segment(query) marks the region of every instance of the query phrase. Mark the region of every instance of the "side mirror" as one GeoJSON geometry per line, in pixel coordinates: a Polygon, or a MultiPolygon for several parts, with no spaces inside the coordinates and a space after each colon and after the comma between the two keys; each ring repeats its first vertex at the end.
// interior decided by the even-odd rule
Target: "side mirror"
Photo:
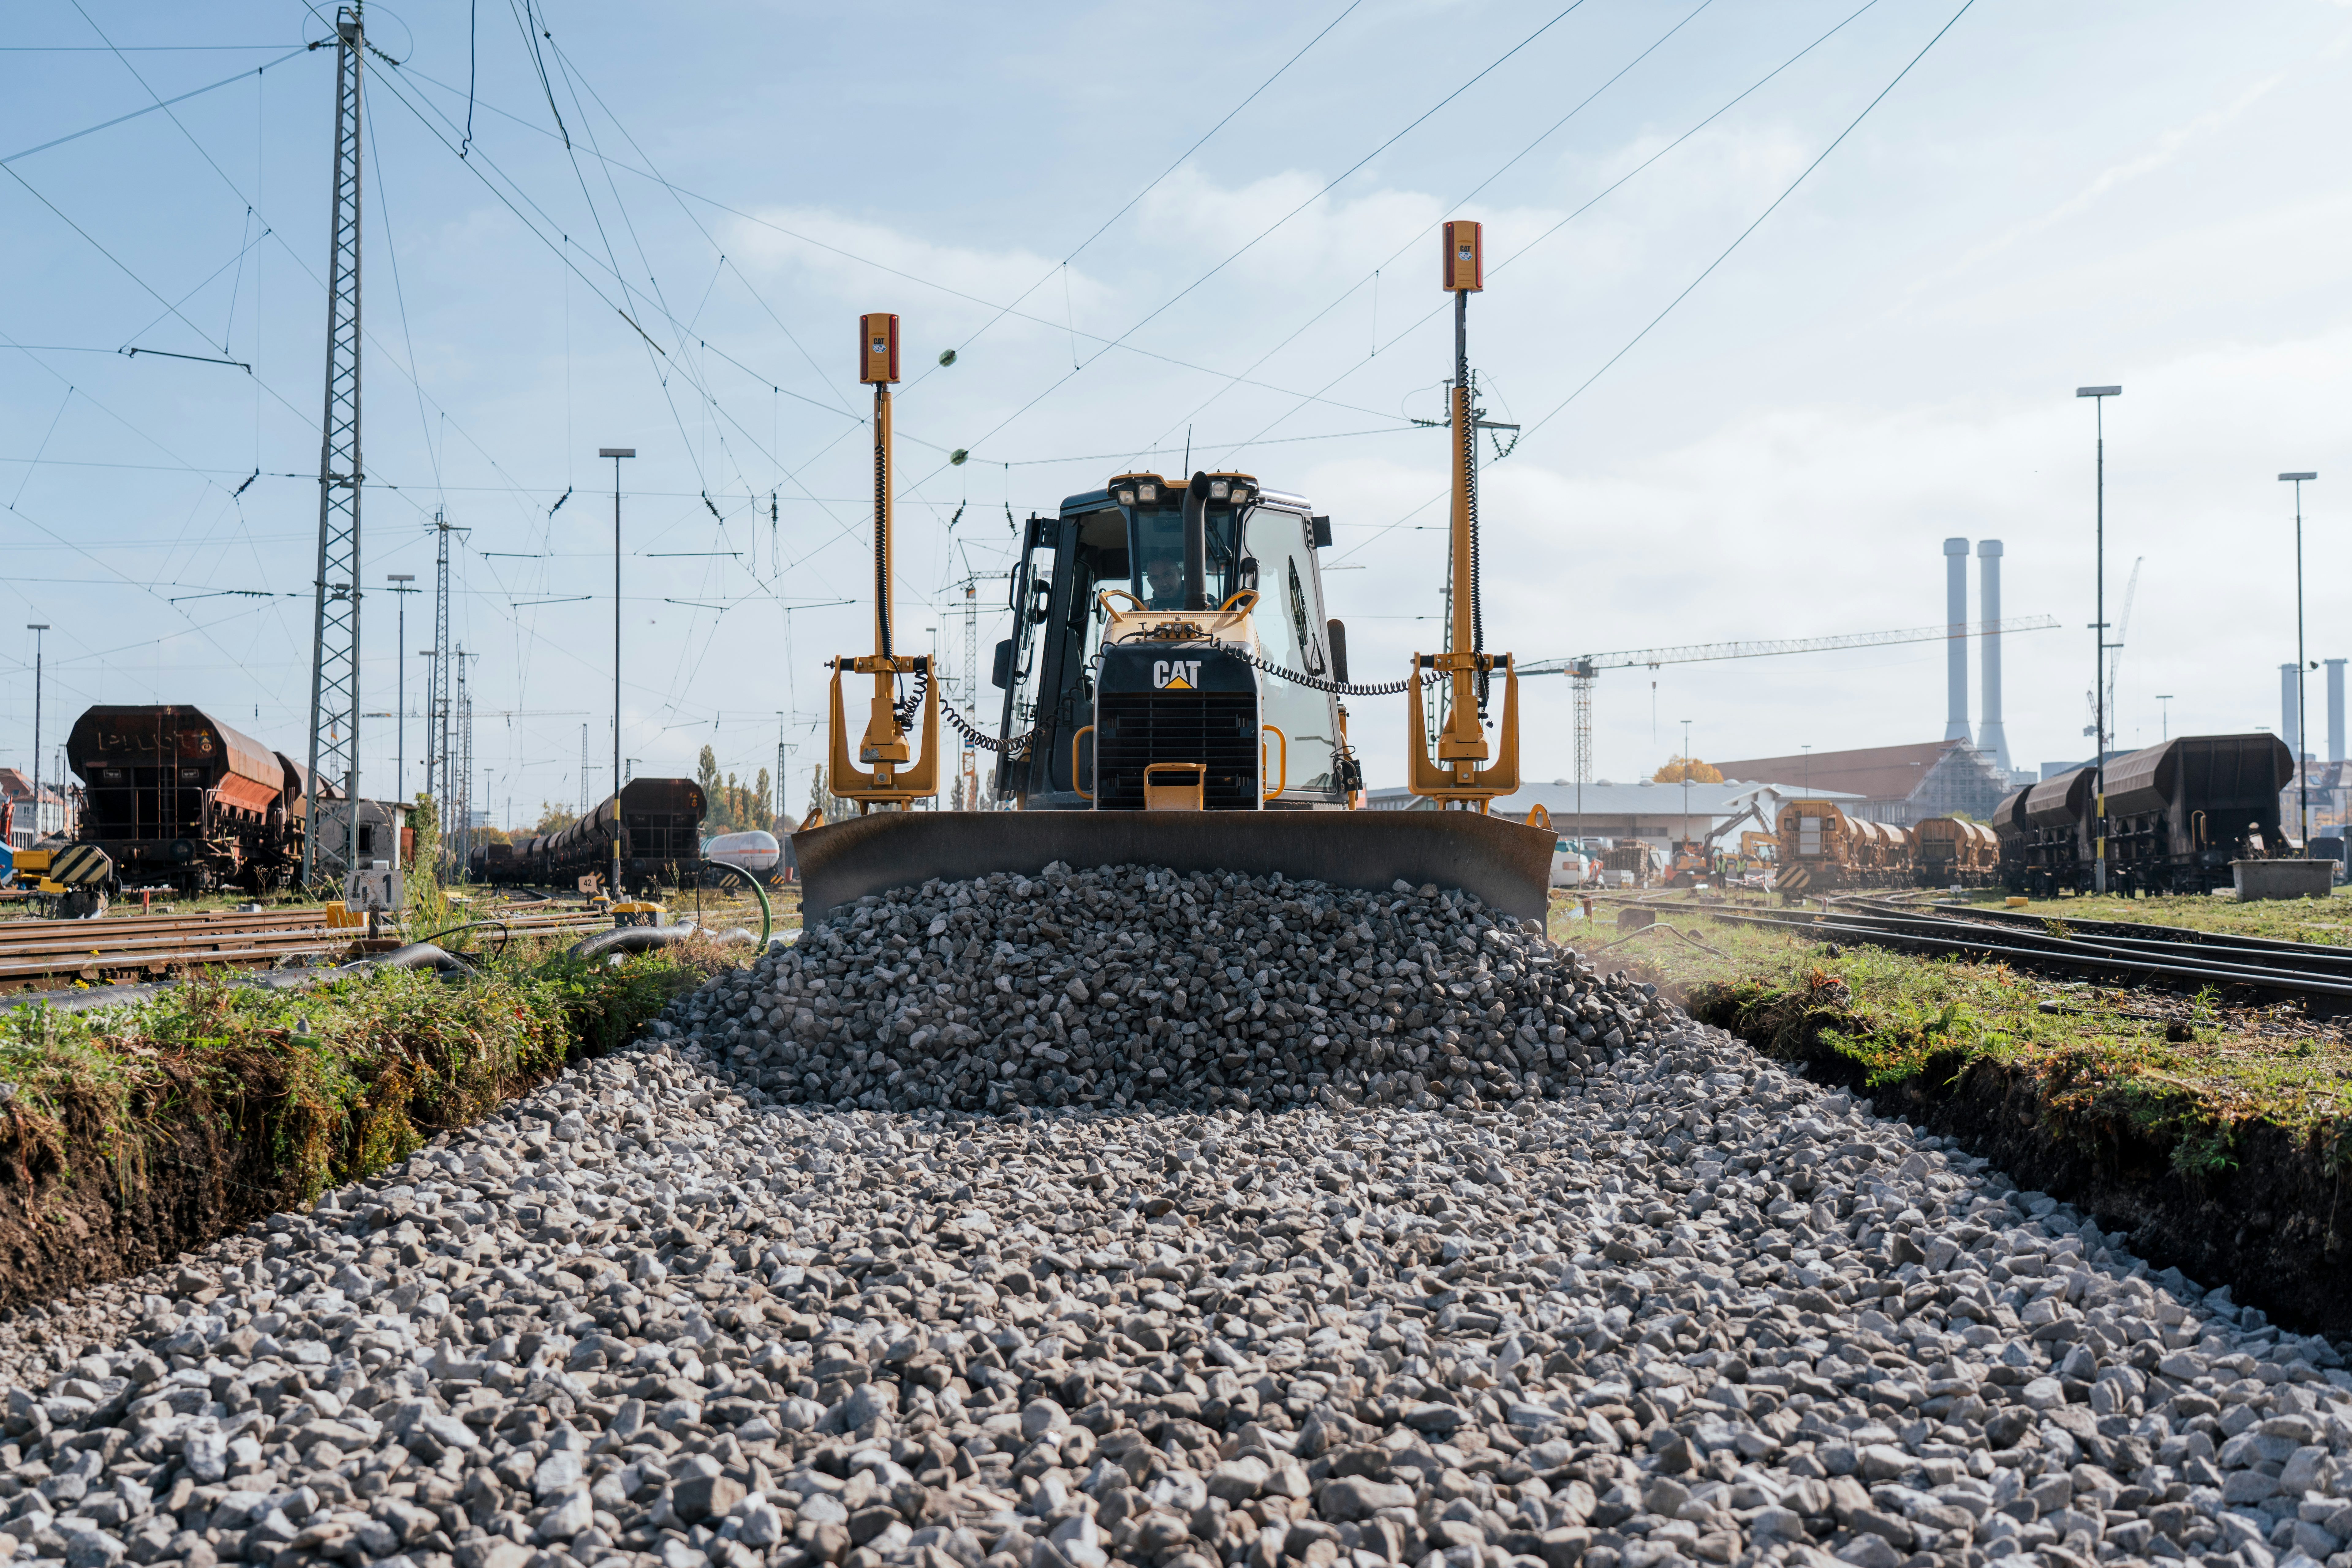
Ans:
{"type": "Polygon", "coordinates": [[[1014,653],[1014,642],[1009,638],[1001,641],[995,646],[991,683],[998,689],[1010,688],[1014,653]]]}
{"type": "Polygon", "coordinates": [[[1042,624],[1048,618],[1054,587],[1050,578],[1041,578],[1031,584],[1032,602],[1029,607],[1029,617],[1034,624],[1042,624]]]}
{"type": "Polygon", "coordinates": [[[1312,515],[1309,520],[1313,547],[1319,549],[1331,547],[1334,538],[1331,519],[1327,515],[1312,515]]]}
{"type": "Polygon", "coordinates": [[[1259,586],[1259,563],[1255,556],[1244,556],[1239,562],[1235,575],[1236,590],[1256,591],[1259,586]]]}
{"type": "Polygon", "coordinates": [[[1327,626],[1331,677],[1336,683],[1342,685],[1349,684],[1349,667],[1345,626],[1340,620],[1335,618],[1328,621],[1327,626]]]}

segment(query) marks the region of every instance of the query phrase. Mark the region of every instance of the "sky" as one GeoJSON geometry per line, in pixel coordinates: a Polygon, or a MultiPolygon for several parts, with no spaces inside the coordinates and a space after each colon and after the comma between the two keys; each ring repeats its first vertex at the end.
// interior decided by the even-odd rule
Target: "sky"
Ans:
{"type": "MultiPolygon", "coordinates": [[[[856,384],[856,317],[898,312],[907,373],[896,403],[900,643],[939,649],[967,711],[967,579],[984,728],[1013,523],[1131,468],[1244,469],[1334,519],[1325,581],[1360,682],[1390,679],[1442,639],[1446,437],[1433,428],[1452,357],[1435,226],[1451,216],[1486,225],[1487,287],[1469,306],[1470,352],[1489,418],[1524,427],[1481,471],[1488,645],[1523,659],[1746,639],[1825,637],[1943,623],[1945,537],[2005,542],[2004,615],[2061,623],[2006,639],[2005,721],[2019,766],[2085,754],[2096,584],[2094,383],[2124,386],[2105,406],[2105,562],[2118,744],[2280,725],[2280,665],[2296,658],[2295,521],[2284,470],[2306,468],[2303,563],[2309,658],[2352,656],[2343,594],[2351,204],[2346,5],[1652,0],[875,6],[489,3],[368,6],[364,88],[362,674],[365,792],[418,789],[432,596],[394,596],[389,573],[433,586],[437,518],[451,526],[451,640],[467,650],[478,798],[514,823],[611,781],[614,445],[638,451],[621,469],[621,749],[635,773],[691,773],[702,746],[747,781],[788,745],[793,811],[822,752],[826,659],[870,651],[871,395],[856,384]]],[[[45,775],[73,718],[93,702],[191,701],[289,754],[307,749],[335,66],[328,13],[292,4],[67,4],[20,16],[0,54],[0,585],[42,640],[45,775]]],[[[1726,759],[1930,740],[1945,732],[1944,647],[1930,644],[1609,671],[1594,691],[1594,777],[1643,777],[1675,752],[1726,759]]],[[[1570,692],[1557,676],[1522,688],[1526,774],[1570,775],[1570,692]]],[[[31,761],[36,636],[0,634],[0,760],[31,761]]],[[[1402,782],[1404,710],[1395,697],[1350,703],[1371,784],[1402,782]]]]}

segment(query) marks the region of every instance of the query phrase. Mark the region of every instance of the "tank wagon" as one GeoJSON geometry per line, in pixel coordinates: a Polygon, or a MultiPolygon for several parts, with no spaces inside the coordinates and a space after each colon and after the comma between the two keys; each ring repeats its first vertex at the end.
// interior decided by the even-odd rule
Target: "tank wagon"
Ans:
{"type": "Polygon", "coordinates": [[[200,709],[184,705],[100,705],[87,710],[75,723],[67,740],[67,761],[84,786],[84,805],[78,841],[100,846],[113,861],[121,879],[164,883],[193,894],[236,885],[260,893],[288,885],[299,871],[303,826],[303,773],[295,763],[200,709]]]}

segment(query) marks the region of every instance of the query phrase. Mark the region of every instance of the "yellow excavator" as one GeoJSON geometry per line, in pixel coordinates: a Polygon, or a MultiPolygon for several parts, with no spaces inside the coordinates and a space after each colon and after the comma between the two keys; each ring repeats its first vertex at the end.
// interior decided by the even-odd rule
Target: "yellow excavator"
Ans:
{"type": "Polygon", "coordinates": [[[941,779],[939,682],[927,657],[898,652],[891,585],[890,385],[898,380],[898,318],[884,313],[861,318],[861,380],[875,386],[875,651],[832,662],[828,788],[861,814],[793,834],[806,923],[865,894],[940,878],[1122,863],[1309,879],[1380,889],[1399,880],[1467,890],[1500,911],[1540,919],[1547,910],[1554,834],[1487,811],[1518,786],[1517,676],[1511,657],[1479,646],[1475,416],[1467,374],[1466,298],[1484,285],[1478,225],[1445,224],[1444,285],[1455,297],[1451,612],[1444,649],[1415,656],[1407,678],[1380,685],[1349,685],[1345,626],[1326,615],[1319,552],[1333,542],[1329,521],[1305,498],[1238,472],[1123,473],[1028,521],[1008,595],[1014,633],[996,646],[992,681],[1004,694],[995,734],[948,709],[966,742],[995,753],[994,795],[1010,811],[929,810],[941,779]],[[1367,811],[1342,699],[1402,698],[1415,810],[1367,811]],[[865,728],[853,737],[846,681],[870,679],[865,728]]]}

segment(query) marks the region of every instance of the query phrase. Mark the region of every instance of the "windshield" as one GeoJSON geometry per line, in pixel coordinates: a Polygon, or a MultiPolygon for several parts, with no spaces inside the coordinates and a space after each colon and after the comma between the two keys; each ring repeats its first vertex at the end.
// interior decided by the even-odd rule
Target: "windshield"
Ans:
{"type": "MultiPolygon", "coordinates": [[[[1183,546],[1181,504],[1170,506],[1132,508],[1136,569],[1135,593],[1149,610],[1180,611],[1185,608],[1183,594],[1183,546]]],[[[1206,553],[1205,591],[1212,604],[1220,604],[1232,593],[1231,581],[1234,516],[1230,507],[1212,505],[1205,517],[1206,553]]]]}

